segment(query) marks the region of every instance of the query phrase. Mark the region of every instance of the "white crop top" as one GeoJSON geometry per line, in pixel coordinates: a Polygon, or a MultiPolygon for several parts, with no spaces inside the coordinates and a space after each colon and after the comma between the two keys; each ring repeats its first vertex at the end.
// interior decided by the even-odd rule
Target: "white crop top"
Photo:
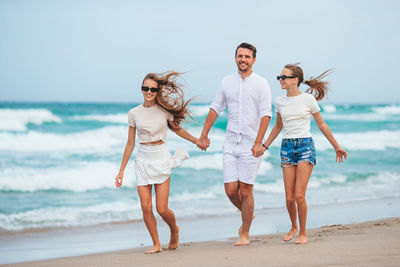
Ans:
{"type": "Polygon", "coordinates": [[[275,111],[281,115],[283,124],[283,138],[302,138],[311,137],[310,126],[311,119],[311,115],[320,111],[320,108],[314,96],[308,93],[302,93],[301,95],[289,97],[284,95],[276,98],[275,103],[275,111]]]}
{"type": "Polygon", "coordinates": [[[153,106],[149,107],[145,107],[141,104],[132,109],[128,113],[128,121],[129,125],[136,128],[138,140],[142,143],[152,142],[162,140],[165,144],[166,142],[168,124],[168,121],[173,121],[173,115],[158,105],[157,104],[153,106]]]}

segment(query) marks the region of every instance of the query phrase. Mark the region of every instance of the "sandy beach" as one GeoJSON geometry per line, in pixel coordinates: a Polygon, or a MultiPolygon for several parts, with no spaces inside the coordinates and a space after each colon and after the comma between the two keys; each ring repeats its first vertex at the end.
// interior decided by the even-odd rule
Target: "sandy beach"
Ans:
{"type": "Polygon", "coordinates": [[[400,266],[400,218],[390,218],[381,220],[371,221],[358,224],[330,225],[309,230],[309,242],[305,245],[295,245],[295,239],[287,243],[281,242],[284,233],[268,235],[252,236],[250,245],[246,247],[233,247],[234,240],[184,243],[175,251],[166,251],[153,255],[147,255],[143,254],[149,247],[72,257],[61,258],[49,260],[11,264],[2,266],[127,266],[267,266],[326,266],[330,265],[347,266],[400,266]]]}

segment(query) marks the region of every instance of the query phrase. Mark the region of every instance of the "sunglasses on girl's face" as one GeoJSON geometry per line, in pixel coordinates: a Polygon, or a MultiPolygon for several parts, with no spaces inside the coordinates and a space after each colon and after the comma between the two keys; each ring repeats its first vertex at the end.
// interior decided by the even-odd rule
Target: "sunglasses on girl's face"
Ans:
{"type": "Polygon", "coordinates": [[[150,91],[149,90],[154,93],[154,92],[158,92],[159,90],[159,88],[155,88],[151,87],[151,88],[143,86],[142,85],[141,89],[146,92],[150,91]]]}
{"type": "Polygon", "coordinates": [[[288,78],[296,78],[296,76],[289,76],[284,75],[280,76],[277,76],[277,80],[281,80],[280,79],[284,80],[288,78]]]}

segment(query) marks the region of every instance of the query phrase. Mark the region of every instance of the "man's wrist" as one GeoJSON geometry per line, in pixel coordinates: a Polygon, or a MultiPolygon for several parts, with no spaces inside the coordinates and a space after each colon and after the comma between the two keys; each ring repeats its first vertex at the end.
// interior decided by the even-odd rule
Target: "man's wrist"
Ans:
{"type": "Polygon", "coordinates": [[[265,149],[266,150],[270,149],[263,143],[262,145],[265,149]]]}

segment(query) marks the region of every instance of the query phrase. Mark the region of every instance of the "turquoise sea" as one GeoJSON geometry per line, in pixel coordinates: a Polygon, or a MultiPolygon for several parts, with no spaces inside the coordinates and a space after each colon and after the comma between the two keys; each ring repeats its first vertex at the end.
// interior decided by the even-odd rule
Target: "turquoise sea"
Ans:
{"type": "MultiPolygon", "coordinates": [[[[138,104],[30,103],[0,103],[0,232],[92,225],[140,220],[142,215],[135,185],[134,171],[131,159],[125,172],[124,186],[120,189],[115,188],[114,179],[118,172],[128,132],[127,111],[138,104]]],[[[314,169],[306,196],[309,205],[327,205],[400,196],[400,105],[357,105],[321,104],[323,117],[339,142],[349,152],[348,160],[342,164],[335,163],[335,152],[313,122],[312,129],[317,151],[317,165],[314,169]]],[[[228,215],[236,212],[225,195],[223,185],[221,152],[226,126],[226,116],[221,114],[210,134],[211,146],[207,152],[200,151],[192,144],[169,132],[168,145],[172,153],[177,147],[185,147],[189,152],[191,158],[173,172],[170,199],[170,206],[178,219],[228,215]]],[[[280,137],[278,137],[264,157],[254,188],[256,212],[285,206],[284,191],[279,158],[280,137]]],[[[208,105],[195,104],[191,106],[196,120],[184,125],[193,135],[198,136],[208,111],[208,105]]],[[[273,128],[274,118],[269,128],[273,128]]]]}

